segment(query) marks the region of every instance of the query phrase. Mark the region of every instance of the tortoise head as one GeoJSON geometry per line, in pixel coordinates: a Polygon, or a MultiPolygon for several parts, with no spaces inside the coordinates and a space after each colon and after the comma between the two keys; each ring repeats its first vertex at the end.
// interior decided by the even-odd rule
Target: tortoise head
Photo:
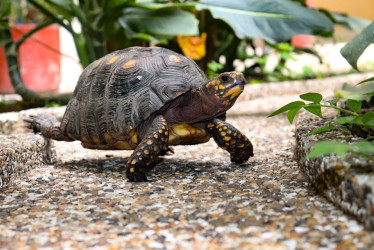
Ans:
{"type": "Polygon", "coordinates": [[[232,72],[226,72],[221,74],[217,77],[211,79],[207,82],[203,88],[211,100],[215,97],[215,102],[219,105],[221,111],[225,111],[232,107],[235,102],[237,98],[242,92],[244,88],[245,80],[243,74],[239,72],[234,71],[232,72]]]}

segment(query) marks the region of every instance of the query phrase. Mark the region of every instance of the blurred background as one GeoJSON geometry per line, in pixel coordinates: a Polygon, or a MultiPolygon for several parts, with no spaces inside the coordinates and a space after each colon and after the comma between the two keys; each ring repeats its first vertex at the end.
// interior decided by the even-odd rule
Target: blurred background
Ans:
{"type": "MultiPolygon", "coordinates": [[[[265,1],[253,0],[240,1],[218,0],[185,1],[181,0],[167,1],[121,0],[106,1],[92,0],[2,0],[0,4],[0,45],[6,48],[0,50],[0,93],[4,95],[14,93],[14,85],[25,83],[26,88],[17,91],[26,101],[30,93],[69,93],[73,91],[82,69],[95,60],[112,51],[133,46],[162,46],[183,54],[195,60],[210,78],[224,71],[237,70],[245,73],[249,84],[319,78],[355,72],[340,54],[340,49],[374,19],[374,2],[370,0],[341,0],[338,5],[334,0],[269,0],[265,1]],[[20,65],[20,78],[13,69],[20,65]]],[[[371,56],[373,49],[370,45],[358,62],[358,66],[361,71],[373,71],[374,61],[371,56]]]]}

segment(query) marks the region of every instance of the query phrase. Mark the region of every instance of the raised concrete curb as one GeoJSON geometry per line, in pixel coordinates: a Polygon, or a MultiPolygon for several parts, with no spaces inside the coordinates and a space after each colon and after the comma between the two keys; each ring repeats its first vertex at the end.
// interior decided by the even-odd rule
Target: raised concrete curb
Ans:
{"type": "Polygon", "coordinates": [[[32,114],[43,113],[47,112],[55,115],[60,118],[63,113],[65,107],[61,107],[57,108],[41,108],[16,112],[12,112],[0,114],[0,188],[4,187],[12,183],[15,178],[24,174],[31,169],[46,163],[55,162],[56,154],[51,142],[45,140],[41,135],[35,135],[30,132],[28,132],[22,120],[32,114]]]}
{"type": "Polygon", "coordinates": [[[353,142],[360,139],[345,132],[339,131],[333,131],[315,135],[307,135],[312,131],[317,128],[328,124],[336,114],[333,112],[329,111],[324,114],[325,119],[321,119],[306,112],[303,112],[299,115],[296,126],[296,152],[300,167],[306,174],[314,187],[336,205],[345,211],[354,216],[360,221],[370,230],[374,230],[374,159],[369,159],[351,155],[348,155],[343,162],[333,155],[311,159],[305,157],[309,152],[312,145],[319,141],[328,140],[335,140],[347,142],[353,142]]]}
{"type": "Polygon", "coordinates": [[[42,136],[30,134],[14,135],[0,135],[1,146],[0,149],[0,188],[9,185],[16,177],[25,173],[31,169],[41,165],[45,162],[50,162],[55,156],[54,150],[44,150],[49,147],[49,142],[45,140],[42,136]]]}

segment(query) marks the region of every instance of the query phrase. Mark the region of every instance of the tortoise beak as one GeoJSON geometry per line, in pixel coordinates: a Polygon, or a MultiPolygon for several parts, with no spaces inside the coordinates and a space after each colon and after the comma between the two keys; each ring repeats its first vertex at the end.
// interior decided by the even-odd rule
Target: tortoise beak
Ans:
{"type": "Polygon", "coordinates": [[[230,89],[232,88],[239,87],[242,91],[244,88],[245,83],[246,83],[244,78],[243,75],[237,75],[239,76],[235,77],[233,82],[230,87],[230,89]]]}

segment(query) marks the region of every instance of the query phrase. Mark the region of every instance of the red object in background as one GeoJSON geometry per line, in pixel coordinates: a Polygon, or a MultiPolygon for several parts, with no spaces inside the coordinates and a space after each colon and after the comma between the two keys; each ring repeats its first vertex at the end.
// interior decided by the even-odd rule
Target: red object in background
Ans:
{"type": "MultiPolygon", "coordinates": [[[[24,82],[27,87],[32,90],[39,93],[48,92],[52,92],[57,90],[61,81],[60,55],[58,52],[60,48],[59,30],[58,26],[51,25],[35,33],[22,44],[19,50],[18,60],[20,65],[21,75],[24,82]]],[[[3,48],[0,48],[0,93],[14,93],[9,77],[3,48]]],[[[21,25],[18,25],[10,30],[14,40],[18,40],[25,33],[26,33],[36,26],[33,24],[25,24],[21,25]]]]}
{"type": "MultiPolygon", "coordinates": [[[[305,35],[301,34],[303,35],[296,35],[292,37],[291,41],[291,45],[296,48],[301,49],[308,49],[312,47],[315,42],[316,39],[315,36],[311,35],[305,35]]],[[[306,0],[305,2],[308,7],[314,7],[314,0],[306,0]]]]}
{"type": "Polygon", "coordinates": [[[316,39],[315,36],[311,35],[296,35],[291,38],[291,45],[296,48],[301,49],[307,49],[312,47],[315,42],[316,39]]]}

